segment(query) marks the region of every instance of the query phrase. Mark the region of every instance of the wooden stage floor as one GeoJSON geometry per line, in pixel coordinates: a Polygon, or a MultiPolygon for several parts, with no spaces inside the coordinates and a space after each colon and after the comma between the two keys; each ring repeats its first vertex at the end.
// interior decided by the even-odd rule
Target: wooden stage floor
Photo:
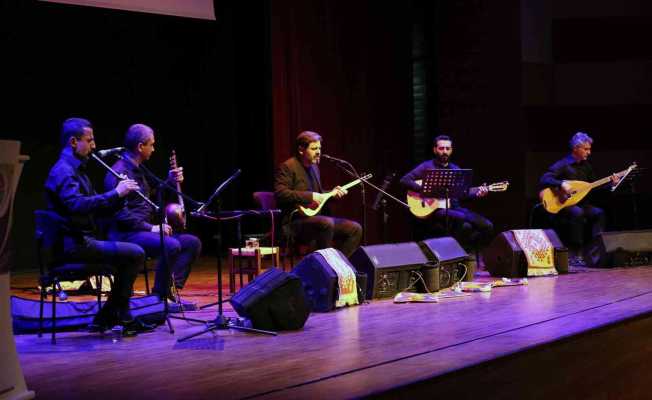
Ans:
{"type": "MultiPolygon", "coordinates": [[[[491,293],[479,293],[429,304],[395,304],[389,299],[323,314],[312,314],[301,331],[283,332],[274,337],[229,330],[208,333],[178,344],[177,338],[202,329],[202,325],[174,320],[175,334],[170,334],[166,326],[159,326],[154,332],[113,342],[111,337],[83,332],[59,333],[57,345],[50,345],[49,336],[17,335],[16,342],[27,385],[39,398],[208,399],[253,398],[258,399],[392,397],[438,397],[457,394],[459,398],[646,398],[645,384],[652,378],[646,370],[652,355],[652,267],[581,271],[556,277],[530,279],[528,286],[495,288],[491,293]]],[[[216,300],[214,259],[205,259],[192,273],[184,298],[205,304],[216,300]]],[[[11,279],[15,295],[26,296],[24,288],[34,284],[35,274],[18,274],[11,279]]],[[[215,317],[215,310],[186,313],[193,318],[208,319],[215,317]]],[[[227,306],[227,314],[235,316],[227,306]]]]}

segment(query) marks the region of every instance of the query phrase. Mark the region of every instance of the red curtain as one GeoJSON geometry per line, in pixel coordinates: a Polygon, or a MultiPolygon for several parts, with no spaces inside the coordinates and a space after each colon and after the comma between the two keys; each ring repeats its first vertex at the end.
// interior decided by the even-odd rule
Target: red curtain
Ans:
{"type": "MultiPolygon", "coordinates": [[[[273,0],[271,4],[272,104],[274,161],[276,165],[292,155],[295,135],[304,130],[318,131],[323,137],[323,152],[350,161],[360,171],[374,173],[373,182],[381,182],[386,173],[395,171],[402,174],[411,167],[412,122],[411,117],[411,21],[409,3],[382,4],[374,1],[356,1],[352,2],[325,0],[310,1],[292,0],[273,0]]],[[[337,214],[362,221],[362,214],[359,189],[355,189],[334,207],[337,214]]],[[[322,160],[321,170],[325,187],[346,183],[350,178],[322,160]]],[[[378,217],[368,209],[368,242],[379,241],[378,217]]],[[[367,189],[367,203],[371,205],[377,193],[371,189],[367,189]]],[[[399,209],[400,218],[394,218],[394,223],[402,226],[403,211],[399,209]]],[[[392,229],[399,237],[404,230],[395,225],[392,229]]]]}

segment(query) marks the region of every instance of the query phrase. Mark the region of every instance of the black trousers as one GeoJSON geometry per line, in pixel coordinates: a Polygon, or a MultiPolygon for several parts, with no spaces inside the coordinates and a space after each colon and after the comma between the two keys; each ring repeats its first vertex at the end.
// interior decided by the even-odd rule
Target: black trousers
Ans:
{"type": "Polygon", "coordinates": [[[348,257],[356,250],[360,243],[362,236],[362,228],[359,223],[348,219],[317,215],[317,216],[296,219],[290,223],[290,228],[297,242],[312,244],[314,241],[314,248],[319,249],[333,247],[341,251],[348,257]]]}
{"type": "Polygon", "coordinates": [[[483,216],[468,209],[461,207],[457,207],[446,210],[444,209],[437,209],[434,214],[430,223],[434,223],[440,231],[445,229],[446,223],[446,219],[448,219],[449,234],[455,238],[461,245],[467,248],[478,248],[486,245],[492,240],[494,228],[492,222],[483,216]]]}
{"type": "Polygon", "coordinates": [[[146,231],[140,231],[136,232],[110,232],[109,238],[136,244],[144,249],[145,253],[149,256],[159,259],[156,269],[155,282],[153,289],[154,293],[164,296],[168,294],[168,287],[166,287],[165,282],[170,282],[168,276],[172,276],[176,289],[182,289],[190,273],[191,267],[200,255],[202,246],[200,239],[193,235],[183,233],[170,236],[164,236],[164,245],[167,251],[168,259],[170,264],[169,271],[165,268],[161,255],[160,238],[160,234],[146,231]],[[166,273],[171,274],[166,277],[166,273]]]}
{"type": "Polygon", "coordinates": [[[115,267],[113,289],[105,307],[114,308],[120,313],[120,317],[124,320],[130,319],[129,306],[129,299],[133,292],[133,286],[138,274],[139,268],[141,268],[145,259],[145,252],[140,246],[130,243],[114,241],[103,241],[87,236],[82,239],[66,237],[64,241],[64,257],[71,262],[103,263],[115,267]]]}
{"type": "Polygon", "coordinates": [[[566,228],[567,236],[566,234],[567,246],[572,250],[581,250],[587,242],[596,237],[605,230],[605,215],[603,209],[587,204],[579,204],[574,206],[564,208],[555,217],[557,225],[561,225],[561,229],[566,228]]]}

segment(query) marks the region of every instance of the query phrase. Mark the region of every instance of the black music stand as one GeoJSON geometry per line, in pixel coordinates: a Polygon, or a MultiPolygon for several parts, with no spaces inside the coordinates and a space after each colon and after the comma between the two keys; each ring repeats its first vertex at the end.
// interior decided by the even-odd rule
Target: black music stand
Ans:
{"type": "MultiPolygon", "coordinates": [[[[217,240],[217,259],[218,301],[199,307],[203,309],[214,305],[218,305],[218,313],[215,319],[207,321],[199,320],[192,321],[208,324],[206,328],[178,339],[177,342],[181,342],[208,332],[216,330],[234,329],[247,332],[264,334],[276,336],[276,332],[258,329],[235,324],[229,317],[224,316],[223,311],[223,303],[229,301],[230,299],[223,300],[222,287],[222,266],[220,253],[222,241],[222,233],[221,224],[222,220],[229,220],[236,219],[239,221],[243,215],[249,215],[253,214],[258,215],[273,212],[280,212],[280,210],[268,210],[264,211],[252,210],[238,210],[232,211],[221,212],[217,214],[209,213],[192,213],[193,217],[198,217],[217,222],[218,227],[217,240]]],[[[241,242],[238,249],[241,255],[241,242]]]]}
{"type": "MultiPolygon", "coordinates": [[[[256,211],[241,211],[219,212],[216,214],[209,213],[205,211],[206,207],[222,192],[227,185],[240,175],[241,171],[239,168],[234,174],[217,187],[213,194],[209,198],[197,211],[191,213],[191,216],[217,222],[217,271],[218,301],[214,303],[200,307],[202,309],[214,305],[218,305],[218,313],[215,319],[209,321],[197,320],[193,321],[207,324],[207,327],[201,331],[187,335],[178,339],[177,342],[181,342],[204,333],[216,330],[234,329],[254,333],[258,333],[272,335],[278,335],[274,332],[242,326],[236,324],[223,314],[223,303],[229,300],[223,300],[222,285],[222,265],[220,252],[222,245],[222,221],[236,218],[239,220],[243,215],[247,214],[260,213],[256,211]]],[[[241,242],[239,246],[241,254],[241,242]]]]}
{"type": "Polygon", "coordinates": [[[428,170],[422,180],[421,193],[422,197],[444,199],[445,201],[445,225],[446,233],[449,234],[449,225],[448,212],[450,200],[467,196],[472,179],[472,169],[434,169],[428,170]]]}
{"type": "Polygon", "coordinates": [[[630,173],[623,177],[619,183],[611,189],[612,192],[616,190],[620,184],[628,184],[629,188],[629,194],[631,199],[632,207],[632,229],[639,229],[638,202],[637,200],[640,194],[637,184],[639,179],[647,174],[647,168],[637,166],[637,168],[633,169],[630,173]]]}

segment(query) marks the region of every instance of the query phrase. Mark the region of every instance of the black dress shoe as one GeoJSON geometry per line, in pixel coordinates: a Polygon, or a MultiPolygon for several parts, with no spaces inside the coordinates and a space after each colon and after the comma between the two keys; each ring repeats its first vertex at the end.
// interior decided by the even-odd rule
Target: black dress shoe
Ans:
{"type": "Polygon", "coordinates": [[[166,296],[164,296],[158,292],[152,291],[151,294],[156,296],[161,300],[165,297],[168,301],[169,302],[173,302],[171,303],[177,302],[177,298],[171,293],[170,293],[166,296]]]}
{"type": "Polygon", "coordinates": [[[145,323],[139,319],[133,319],[128,321],[122,321],[123,332],[123,336],[134,336],[140,333],[150,332],[154,330],[157,326],[145,323]]]}
{"type": "Polygon", "coordinates": [[[96,323],[95,321],[90,324],[87,327],[88,332],[95,333],[100,332],[98,333],[103,333],[107,330],[110,329],[107,324],[101,323],[96,323]]]}
{"type": "Polygon", "coordinates": [[[112,304],[105,304],[96,315],[93,320],[91,324],[88,325],[89,332],[103,332],[110,329],[119,322],[119,319],[116,312],[115,308],[110,305],[112,304]]]}

